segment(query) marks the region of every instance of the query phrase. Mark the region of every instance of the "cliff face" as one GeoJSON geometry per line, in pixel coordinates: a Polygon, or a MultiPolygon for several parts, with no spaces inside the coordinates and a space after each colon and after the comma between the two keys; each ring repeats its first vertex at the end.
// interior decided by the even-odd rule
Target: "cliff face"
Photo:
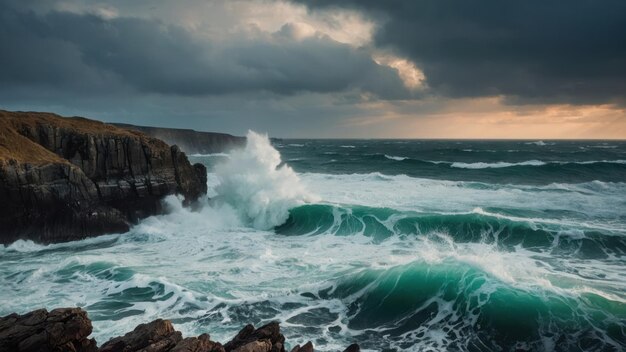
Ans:
{"type": "Polygon", "coordinates": [[[0,111],[0,243],[9,243],[19,238],[30,239],[44,243],[72,240],[106,233],[127,231],[130,224],[141,218],[161,212],[161,200],[164,196],[175,193],[181,193],[190,203],[206,192],[206,169],[201,164],[191,165],[182,151],[177,147],[135,131],[126,130],[92,120],[81,118],[64,118],[53,114],[0,111]]]}
{"type": "Polygon", "coordinates": [[[152,137],[164,140],[168,143],[177,145],[185,152],[191,154],[200,154],[217,153],[222,152],[245,145],[246,139],[242,137],[233,136],[228,134],[209,132],[203,132],[187,129],[162,128],[156,127],[138,126],[126,124],[120,124],[118,123],[113,125],[130,130],[140,131],[152,137]]]}

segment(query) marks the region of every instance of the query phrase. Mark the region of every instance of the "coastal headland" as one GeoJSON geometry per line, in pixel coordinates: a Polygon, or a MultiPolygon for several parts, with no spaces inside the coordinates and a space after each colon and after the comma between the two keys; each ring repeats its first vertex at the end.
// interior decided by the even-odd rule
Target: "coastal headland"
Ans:
{"type": "Polygon", "coordinates": [[[0,243],[7,244],[19,239],[26,239],[41,243],[63,242],[109,233],[125,232],[140,219],[162,212],[161,198],[171,194],[178,194],[185,198],[185,204],[191,204],[207,193],[206,168],[200,163],[192,165],[178,146],[171,145],[143,133],[80,117],[65,118],[51,113],[19,112],[0,111],[0,211],[0,243]]]}

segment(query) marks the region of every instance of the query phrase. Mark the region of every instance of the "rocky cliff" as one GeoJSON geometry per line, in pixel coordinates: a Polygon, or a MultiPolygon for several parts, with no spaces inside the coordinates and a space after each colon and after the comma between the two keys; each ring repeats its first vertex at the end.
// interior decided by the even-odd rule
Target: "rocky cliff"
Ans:
{"type": "Polygon", "coordinates": [[[189,129],[161,128],[157,127],[137,126],[133,125],[116,123],[112,125],[127,129],[139,131],[155,138],[162,139],[168,143],[178,145],[184,151],[189,154],[205,154],[222,152],[245,145],[246,139],[242,137],[233,136],[228,134],[209,132],[202,132],[189,129]]]}
{"type": "MultiPolygon", "coordinates": [[[[159,319],[149,323],[138,325],[133,331],[110,340],[98,348],[95,340],[89,337],[92,331],[92,326],[86,312],[79,308],[61,308],[49,312],[43,308],[23,315],[13,314],[0,318],[0,352],[46,352],[51,351],[98,352],[285,352],[285,338],[281,332],[279,324],[273,321],[257,329],[250,325],[245,326],[233,339],[224,344],[212,341],[207,333],[196,337],[183,338],[181,333],[175,329],[170,321],[159,319]]],[[[310,341],[301,346],[296,344],[290,352],[314,352],[314,347],[310,341]]],[[[343,352],[360,352],[359,346],[353,343],[343,352]]]]}
{"type": "Polygon", "coordinates": [[[182,151],[177,147],[135,131],[131,131],[84,118],[65,118],[50,113],[10,112],[0,110],[0,243],[9,243],[17,239],[30,239],[45,243],[72,240],[106,233],[127,231],[131,224],[141,218],[162,212],[160,199],[167,195],[177,193],[185,197],[187,203],[193,202],[206,192],[206,170],[202,164],[191,165],[182,151]]]}

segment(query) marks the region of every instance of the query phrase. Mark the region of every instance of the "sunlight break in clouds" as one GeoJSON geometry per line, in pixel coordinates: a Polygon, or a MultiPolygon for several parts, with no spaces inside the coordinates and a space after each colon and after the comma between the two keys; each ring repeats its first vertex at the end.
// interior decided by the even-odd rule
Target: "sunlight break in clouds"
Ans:
{"type": "Polygon", "coordinates": [[[379,65],[383,65],[391,67],[397,70],[400,77],[403,81],[407,88],[416,90],[419,89],[425,89],[426,85],[424,73],[412,62],[406,59],[404,59],[388,54],[376,54],[372,57],[379,65]]]}
{"type": "Polygon", "coordinates": [[[444,0],[433,3],[404,0],[391,2],[268,0],[98,0],[7,0],[0,2],[0,15],[9,20],[0,22],[0,38],[6,50],[0,70],[0,94],[4,109],[52,111],[68,115],[83,115],[107,120],[221,131],[242,135],[249,128],[262,128],[275,137],[395,137],[426,136],[476,138],[534,138],[536,134],[558,138],[626,138],[623,67],[622,33],[614,31],[623,21],[624,5],[618,2],[601,7],[586,7],[584,2],[575,1],[565,8],[555,3],[534,7],[517,2],[495,7],[486,2],[468,6],[482,11],[471,11],[444,0]],[[557,12],[562,19],[555,28],[551,18],[557,12]],[[519,20],[537,14],[535,23],[519,20]]]}
{"type": "Polygon", "coordinates": [[[509,139],[524,138],[565,139],[596,138],[623,139],[626,134],[626,109],[610,105],[585,105],[579,106],[563,104],[555,105],[537,105],[513,106],[504,104],[501,97],[475,99],[452,99],[444,101],[437,99],[426,99],[419,101],[387,102],[371,102],[360,104],[363,114],[348,120],[343,128],[354,130],[360,136],[365,137],[377,131],[379,136],[390,138],[500,138],[509,139]]]}

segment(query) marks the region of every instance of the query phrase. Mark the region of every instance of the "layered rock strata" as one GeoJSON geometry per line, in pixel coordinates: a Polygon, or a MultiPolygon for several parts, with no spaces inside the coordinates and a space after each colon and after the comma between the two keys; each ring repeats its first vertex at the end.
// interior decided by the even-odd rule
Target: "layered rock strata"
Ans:
{"type": "Polygon", "coordinates": [[[42,243],[69,241],[102,234],[127,231],[131,224],[142,218],[162,212],[161,199],[170,194],[181,194],[187,203],[193,202],[206,193],[206,168],[200,164],[191,165],[184,153],[177,147],[135,131],[130,131],[96,121],[83,118],[67,118],[47,113],[17,112],[0,111],[0,243],[6,244],[19,239],[29,239],[42,243]]]}
{"type": "Polygon", "coordinates": [[[244,146],[247,138],[223,133],[197,131],[189,129],[168,128],[141,126],[126,124],[115,123],[114,125],[122,128],[139,131],[148,135],[165,141],[168,143],[178,145],[184,152],[191,154],[205,154],[226,152],[232,149],[244,146]]]}

